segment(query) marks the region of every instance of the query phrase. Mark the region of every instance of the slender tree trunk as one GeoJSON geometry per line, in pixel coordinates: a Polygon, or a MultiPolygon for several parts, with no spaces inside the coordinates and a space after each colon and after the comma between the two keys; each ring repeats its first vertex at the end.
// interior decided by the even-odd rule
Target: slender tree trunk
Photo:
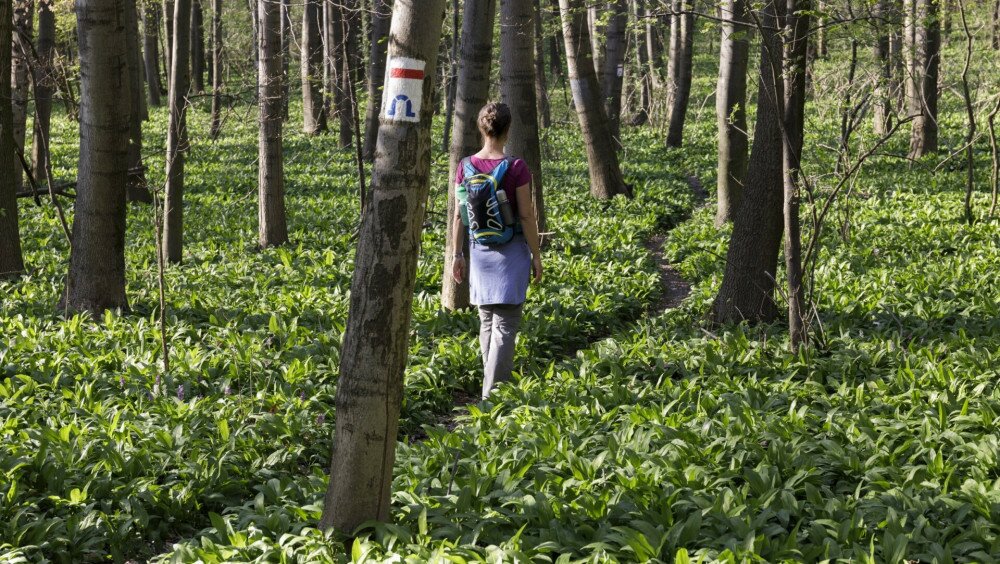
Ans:
{"type": "Polygon", "coordinates": [[[626,47],[626,29],[628,18],[627,5],[626,0],[612,0],[612,15],[609,23],[606,28],[607,32],[605,56],[602,69],[603,77],[601,81],[605,112],[608,117],[608,121],[610,133],[617,149],[621,149],[621,127],[622,93],[626,47]]]}
{"type": "Polygon", "coordinates": [[[289,241],[285,212],[282,149],[282,114],[281,7],[272,0],[258,0],[260,33],[258,86],[259,102],[259,245],[263,248],[281,245],[289,241]]]}
{"type": "Polygon", "coordinates": [[[890,14],[890,0],[879,0],[875,6],[876,20],[876,40],[874,46],[874,56],[879,68],[881,75],[875,94],[874,109],[874,130],[876,134],[881,136],[888,132],[891,126],[892,111],[891,96],[889,91],[892,74],[892,69],[888,26],[878,19],[887,19],[890,14]]]}
{"type": "Polygon", "coordinates": [[[109,309],[128,310],[125,283],[126,188],[128,164],[128,142],[134,99],[129,72],[125,10],[131,5],[115,0],[76,0],[81,75],[80,138],[80,159],[69,271],[64,307],[71,310],[97,312],[109,309]]]}
{"type": "Polygon", "coordinates": [[[142,157],[142,126],[145,94],[143,90],[142,55],[139,46],[138,12],[135,0],[125,0],[124,5],[128,74],[130,89],[130,117],[128,147],[128,160],[127,197],[129,201],[152,203],[152,196],[146,184],[145,173],[142,157]]]}
{"type": "Polygon", "coordinates": [[[683,0],[675,0],[675,5],[686,13],[676,16],[677,37],[676,50],[671,54],[675,56],[673,63],[675,72],[676,88],[672,100],[670,120],[666,143],[668,147],[681,147],[683,143],[683,134],[686,114],[690,96],[692,77],[694,30],[694,17],[691,4],[683,0]]]}
{"type": "Polygon", "coordinates": [[[460,18],[459,14],[460,8],[459,0],[451,0],[452,22],[448,65],[438,65],[442,69],[447,71],[447,93],[442,151],[448,151],[450,147],[450,139],[455,100],[457,92],[457,71],[460,35],[460,18]]]}
{"type": "Polygon", "coordinates": [[[917,48],[915,55],[917,76],[916,80],[917,112],[918,116],[913,122],[909,157],[916,159],[937,151],[938,147],[938,82],[940,55],[940,24],[937,0],[917,0],[915,44],[917,48]]]}
{"type": "Polygon", "coordinates": [[[800,194],[799,181],[804,133],[804,111],[806,95],[806,66],[808,49],[810,0],[787,0],[787,9],[784,54],[784,77],[785,83],[783,163],[784,174],[783,207],[785,238],[784,253],[788,287],[788,318],[791,348],[796,351],[807,343],[808,336],[805,318],[804,292],[800,224],[800,194]]]}
{"type": "Polygon", "coordinates": [[[630,0],[630,6],[633,21],[637,24],[633,28],[636,58],[636,69],[638,73],[639,93],[639,108],[633,115],[630,122],[631,126],[640,126],[648,123],[651,110],[653,81],[650,70],[648,49],[644,21],[646,14],[645,0],[630,0]]]}
{"type": "Polygon", "coordinates": [[[676,62],[682,49],[680,15],[679,13],[683,6],[683,0],[669,0],[670,14],[663,16],[666,20],[663,25],[668,29],[666,49],[667,53],[666,62],[666,106],[669,114],[672,110],[679,80],[679,67],[676,62]]]}
{"type": "Polygon", "coordinates": [[[201,4],[201,0],[192,0],[192,4],[190,40],[191,71],[194,92],[199,93],[204,92],[205,53],[204,50],[203,27],[203,12],[201,4]]]}
{"type": "Polygon", "coordinates": [[[211,123],[210,136],[216,140],[221,132],[222,80],[223,67],[222,62],[223,47],[224,43],[222,21],[222,0],[212,0],[213,17],[212,21],[213,37],[212,48],[213,52],[212,59],[212,92],[211,123]]]}
{"type": "Polygon", "coordinates": [[[920,103],[918,93],[917,77],[918,73],[915,55],[915,31],[916,27],[915,8],[915,0],[903,0],[903,24],[902,53],[904,68],[904,94],[906,102],[906,109],[907,115],[914,115],[920,112],[920,103]]]}
{"type": "Polygon", "coordinates": [[[568,68],[574,103],[581,126],[582,136],[587,149],[591,195],[599,199],[609,199],[620,193],[632,197],[631,188],[625,184],[613,144],[606,141],[611,137],[594,68],[586,13],[583,8],[584,0],[560,0],[562,25],[566,46],[568,68]]]}
{"type": "Polygon", "coordinates": [[[338,139],[340,148],[350,147],[353,141],[353,115],[347,89],[351,87],[350,80],[349,58],[347,52],[348,24],[344,10],[345,6],[337,2],[328,2],[327,7],[328,32],[329,42],[327,57],[328,75],[330,89],[333,93],[333,101],[339,124],[338,139]]]}
{"type": "Polygon", "coordinates": [[[187,98],[190,86],[189,60],[191,0],[174,0],[174,31],[173,52],[171,56],[171,79],[169,83],[169,122],[167,135],[166,174],[166,191],[163,236],[163,249],[167,260],[173,263],[180,263],[182,259],[183,241],[183,202],[185,158],[188,147],[188,134],[186,124],[187,98]]]}
{"type": "MultiPolygon", "coordinates": [[[[23,154],[25,145],[27,125],[27,113],[30,90],[29,62],[28,55],[31,51],[33,42],[33,26],[34,0],[14,0],[13,26],[13,41],[6,47],[12,50],[12,69],[11,78],[12,86],[13,132],[15,144],[18,152],[23,154]]],[[[22,166],[18,166],[15,175],[15,185],[19,191],[23,186],[24,178],[22,166]]]]}
{"type": "Polygon", "coordinates": [[[779,315],[773,297],[777,268],[778,251],[782,241],[783,227],[783,146],[781,124],[783,117],[784,87],[781,75],[782,44],[780,37],[780,22],[785,8],[782,2],[767,2],[758,11],[757,17],[761,23],[761,56],[756,125],[741,205],[735,210],[733,231],[729,246],[723,279],[712,309],[713,318],[718,322],[734,322],[745,320],[753,322],[772,321],[779,315]]]}
{"type": "Polygon", "coordinates": [[[34,85],[35,111],[32,150],[35,180],[47,179],[50,166],[47,148],[50,131],[52,101],[53,91],[55,87],[53,58],[55,54],[55,16],[52,10],[54,0],[38,0],[38,35],[36,48],[38,55],[34,71],[34,85]]]}
{"type": "Polygon", "coordinates": [[[749,24],[747,0],[726,0],[723,6],[723,22],[721,26],[720,57],[720,69],[716,100],[716,108],[718,132],[718,169],[717,192],[718,204],[715,225],[721,227],[732,219],[740,204],[748,161],[748,146],[746,113],[747,91],[747,77],[751,28],[749,24]]]}
{"type": "Polygon", "coordinates": [[[172,78],[172,60],[174,49],[173,45],[174,29],[175,0],[163,0],[163,17],[166,41],[166,47],[164,50],[164,57],[166,65],[166,73],[168,93],[169,95],[170,81],[172,78]]]}
{"type": "Polygon", "coordinates": [[[645,21],[646,45],[647,49],[649,69],[650,75],[652,79],[654,89],[659,87],[662,82],[661,77],[661,73],[664,67],[663,54],[663,42],[657,24],[658,20],[651,14],[648,5],[644,15],[645,21]]]}
{"type": "Polygon", "coordinates": [[[1000,0],[995,0],[992,11],[992,46],[994,50],[1000,50],[1000,0]]]}
{"type": "Polygon", "coordinates": [[[154,3],[144,2],[143,7],[143,50],[146,79],[148,86],[148,101],[150,106],[157,107],[161,106],[161,83],[158,63],[159,57],[159,11],[154,3]]]}
{"type": "MultiPolygon", "coordinates": [[[[19,274],[24,271],[24,265],[20,240],[15,177],[20,169],[16,155],[13,131],[13,114],[11,104],[0,104],[0,279],[8,278],[19,274]]],[[[0,46],[12,46],[13,30],[13,9],[11,0],[0,0],[0,46]]],[[[12,72],[11,48],[2,48],[0,52],[0,77],[10,77],[12,72]]],[[[0,100],[10,100],[12,92],[11,82],[4,78],[0,83],[0,100]]]]}
{"type": "MultiPolygon", "coordinates": [[[[461,54],[456,93],[456,103],[449,162],[447,217],[452,218],[455,212],[455,200],[451,188],[457,175],[457,168],[461,159],[476,152],[482,146],[477,124],[478,111],[486,104],[489,95],[494,37],[494,24],[496,16],[496,0],[465,0],[462,22],[461,54]]],[[[458,249],[453,248],[453,221],[447,221],[447,232],[442,291],[442,306],[450,310],[465,309],[469,307],[469,287],[467,278],[460,283],[456,282],[451,275],[453,258],[458,249]]],[[[468,257],[468,241],[462,252],[468,257]]]]}
{"type": "Polygon", "coordinates": [[[817,9],[819,13],[817,17],[817,28],[815,37],[816,45],[815,54],[821,59],[825,59],[828,54],[828,45],[826,31],[827,21],[825,16],[825,12],[827,7],[826,2],[819,0],[817,3],[817,9]]]}
{"type": "Polygon", "coordinates": [[[506,151],[523,159],[531,172],[533,182],[531,192],[538,223],[538,232],[545,232],[546,227],[541,164],[541,155],[535,86],[534,8],[534,0],[501,0],[500,18],[501,78],[501,99],[511,108],[512,120],[506,151]]]}
{"type": "Polygon", "coordinates": [[[558,77],[561,80],[565,79],[561,54],[563,42],[561,27],[558,22],[559,16],[559,9],[558,0],[547,0],[546,21],[550,21],[554,18],[556,19],[555,32],[547,37],[549,52],[549,62],[550,74],[554,79],[558,77]]]}
{"type": "Polygon", "coordinates": [[[303,131],[313,136],[327,130],[326,107],[323,94],[323,49],[321,33],[322,5],[320,0],[305,0],[303,16],[301,47],[301,70],[303,109],[303,131]]]}
{"type": "Polygon", "coordinates": [[[392,10],[392,0],[373,0],[373,11],[371,19],[371,35],[369,55],[368,94],[365,123],[365,136],[363,154],[365,160],[372,161],[375,157],[375,152],[379,122],[379,112],[385,75],[386,51],[388,43],[388,33],[392,10]]]}
{"type": "Polygon", "coordinates": [[[603,69],[604,49],[601,40],[605,33],[604,27],[601,23],[601,15],[596,2],[590,2],[587,9],[587,22],[590,42],[595,74],[599,84],[603,76],[603,69]]]}
{"type": "Polygon", "coordinates": [[[281,105],[281,113],[283,121],[287,121],[289,117],[290,91],[290,78],[289,67],[291,56],[291,51],[292,45],[295,41],[292,31],[291,8],[291,4],[290,0],[281,0],[280,9],[280,53],[282,73],[281,84],[282,84],[281,105]]]}
{"type": "Polygon", "coordinates": [[[533,20],[534,24],[535,78],[535,91],[539,123],[542,128],[549,128],[551,124],[551,117],[546,72],[543,28],[541,0],[534,0],[534,15],[533,20]]]}
{"type": "MultiPolygon", "coordinates": [[[[430,174],[432,104],[422,104],[417,113],[419,121],[407,121],[405,110],[389,116],[390,103],[380,126],[368,213],[363,214],[351,291],[351,304],[343,342],[336,402],[337,417],[329,485],[320,528],[334,527],[348,535],[366,520],[389,521],[392,476],[408,346],[416,268],[430,174]]],[[[422,101],[431,101],[446,0],[397,0],[393,13],[389,50],[390,61],[404,65],[414,73],[423,65],[422,101]]],[[[395,94],[387,91],[384,100],[395,94]]]]}

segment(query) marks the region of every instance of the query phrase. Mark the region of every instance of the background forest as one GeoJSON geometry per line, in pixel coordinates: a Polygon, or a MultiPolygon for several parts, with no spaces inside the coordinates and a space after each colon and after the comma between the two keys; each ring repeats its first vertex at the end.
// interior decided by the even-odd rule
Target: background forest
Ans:
{"type": "Polygon", "coordinates": [[[1000,2],[951,0],[790,0],[783,2],[660,0],[211,0],[0,0],[0,77],[0,155],[0,562],[647,561],[991,562],[1000,559],[1000,285],[1000,220],[997,216],[1000,2]],[[528,161],[544,239],[545,281],[531,289],[517,354],[517,380],[478,402],[482,370],[467,291],[448,276],[450,195],[456,160],[479,148],[474,116],[484,101],[508,101],[516,116],[507,150],[528,161]],[[381,97],[388,62],[401,55],[427,60],[423,107],[413,124],[387,118],[381,97]],[[371,442],[393,456],[338,474],[336,453],[367,453],[338,427],[367,400],[379,405],[371,442]],[[358,303],[385,313],[367,340],[358,303]],[[371,380],[385,390],[363,398],[356,383],[371,380]]]}

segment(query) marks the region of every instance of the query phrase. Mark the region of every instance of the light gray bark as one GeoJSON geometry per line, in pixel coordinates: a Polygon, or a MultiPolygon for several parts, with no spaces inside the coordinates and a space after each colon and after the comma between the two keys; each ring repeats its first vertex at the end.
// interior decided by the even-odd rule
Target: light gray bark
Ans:
{"type": "Polygon", "coordinates": [[[723,18],[727,20],[721,23],[720,68],[716,99],[716,107],[718,134],[718,165],[717,196],[718,204],[715,223],[718,228],[731,220],[741,201],[742,190],[748,162],[748,144],[746,115],[747,83],[751,27],[747,12],[747,0],[726,0],[723,6],[723,18]]]}
{"type": "Polygon", "coordinates": [[[213,38],[212,47],[213,51],[212,62],[212,98],[210,136],[215,140],[221,132],[221,109],[222,101],[221,96],[223,83],[222,78],[223,67],[222,62],[222,55],[224,42],[222,20],[222,0],[212,0],[212,9],[213,15],[212,22],[213,38]]]}
{"type": "Polygon", "coordinates": [[[689,1],[682,0],[674,0],[675,11],[684,13],[676,16],[672,29],[676,29],[676,40],[672,36],[672,42],[676,41],[671,50],[671,56],[674,73],[674,83],[675,87],[672,99],[670,119],[666,143],[668,147],[681,147],[683,143],[683,135],[692,81],[694,30],[694,16],[691,12],[692,7],[689,1]]]}
{"type": "MultiPolygon", "coordinates": [[[[351,289],[351,301],[342,349],[336,400],[336,426],[329,484],[320,528],[334,527],[349,536],[364,521],[389,521],[392,477],[408,347],[414,283],[430,175],[432,103],[421,105],[418,122],[400,121],[384,115],[380,127],[368,209],[363,215],[351,289]]],[[[406,57],[426,62],[421,99],[431,101],[446,0],[396,0],[390,34],[389,57],[406,57]]]]}
{"type": "Polygon", "coordinates": [[[165,208],[163,232],[163,249],[167,260],[173,263],[180,263],[182,259],[183,241],[183,201],[185,158],[188,147],[188,135],[186,122],[187,100],[190,84],[189,55],[190,37],[190,0],[174,0],[173,32],[174,38],[171,59],[171,79],[169,83],[169,120],[167,136],[165,208]]]}

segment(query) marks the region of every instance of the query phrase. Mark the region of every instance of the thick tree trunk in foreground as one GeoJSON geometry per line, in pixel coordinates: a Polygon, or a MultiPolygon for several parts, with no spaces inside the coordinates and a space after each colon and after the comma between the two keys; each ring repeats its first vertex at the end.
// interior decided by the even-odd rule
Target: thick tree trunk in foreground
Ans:
{"type": "Polygon", "coordinates": [[[728,21],[721,23],[720,68],[716,99],[716,108],[718,132],[718,169],[717,192],[718,204],[715,225],[721,227],[732,219],[741,201],[744,179],[747,171],[748,145],[746,116],[747,82],[751,28],[747,12],[747,0],[725,0],[722,16],[728,21]]]}
{"type": "Polygon", "coordinates": [[[689,12],[676,16],[674,26],[677,32],[676,45],[672,47],[671,53],[675,82],[675,89],[672,98],[670,119],[666,143],[667,147],[681,147],[683,143],[683,132],[690,95],[692,79],[694,28],[694,15],[689,11],[693,8],[690,3],[682,0],[675,0],[675,9],[689,12]]]}
{"type": "MultiPolygon", "coordinates": [[[[24,271],[24,266],[19,231],[15,176],[20,169],[15,150],[12,108],[10,104],[0,104],[0,279],[11,277],[24,271]]],[[[0,0],[0,45],[9,47],[12,43],[13,23],[13,13],[11,0],[0,0]]],[[[9,100],[11,96],[11,82],[5,79],[12,73],[11,49],[3,47],[0,51],[0,85],[0,100],[9,100]]]]}
{"type": "Polygon", "coordinates": [[[397,93],[387,91],[383,99],[383,114],[379,134],[368,211],[363,215],[353,277],[349,315],[343,341],[336,404],[337,415],[329,485],[320,527],[333,527],[349,536],[363,521],[389,521],[392,475],[408,347],[414,283],[430,174],[432,97],[445,0],[396,0],[391,27],[389,56],[413,78],[393,81],[417,80],[421,70],[424,79],[409,92],[415,97],[417,88],[423,101],[413,122],[392,98],[397,93]]]}
{"type": "Polygon", "coordinates": [[[717,322],[737,322],[745,319],[754,322],[772,321],[779,315],[773,298],[779,246],[782,240],[783,226],[783,147],[781,127],[784,86],[780,75],[782,52],[779,18],[785,10],[783,4],[767,2],[757,16],[763,25],[757,117],[750,159],[744,185],[743,202],[736,210],[723,279],[711,313],[717,322]]]}
{"type": "Polygon", "coordinates": [[[534,24],[535,88],[539,125],[543,128],[549,128],[551,124],[551,114],[546,73],[545,56],[541,0],[534,0],[534,15],[533,20],[534,24]]]}
{"type": "Polygon", "coordinates": [[[212,10],[213,14],[212,25],[213,40],[212,45],[213,52],[212,61],[212,94],[211,117],[210,136],[215,140],[221,132],[222,78],[223,67],[222,62],[223,43],[222,12],[222,0],[212,0],[212,10]]]}
{"type": "Polygon", "coordinates": [[[915,160],[938,150],[938,81],[940,57],[940,25],[937,0],[915,0],[916,6],[915,45],[916,49],[914,57],[916,63],[915,92],[917,104],[916,112],[918,116],[913,122],[909,156],[915,160]]]}
{"type": "MultiPolygon", "coordinates": [[[[493,45],[493,32],[496,13],[496,0],[466,0],[464,4],[460,62],[456,92],[456,103],[452,134],[449,164],[447,218],[453,218],[455,211],[455,198],[452,191],[460,160],[480,150],[481,142],[477,124],[478,111],[487,103],[490,85],[493,45]]],[[[453,222],[448,220],[442,291],[442,307],[451,310],[469,308],[469,287],[467,278],[461,283],[456,283],[452,276],[452,258],[458,250],[453,248],[453,222]]],[[[468,256],[468,241],[462,251],[468,256]]]]}
{"type": "Polygon", "coordinates": [[[613,14],[607,27],[607,34],[601,81],[605,112],[608,118],[609,130],[617,148],[621,149],[621,128],[622,94],[626,48],[626,29],[628,17],[626,0],[613,0],[612,5],[613,14]]]}
{"type": "Polygon", "coordinates": [[[508,153],[524,160],[532,174],[532,197],[538,222],[538,232],[545,232],[545,218],[538,119],[535,93],[534,29],[533,0],[501,0],[500,18],[501,78],[501,100],[511,108],[512,120],[509,137],[506,146],[508,153]]]}
{"type": "Polygon", "coordinates": [[[80,160],[72,235],[72,244],[65,307],[72,310],[98,312],[108,309],[127,309],[125,270],[126,192],[128,161],[128,145],[133,99],[129,74],[125,9],[129,9],[129,3],[116,0],[76,0],[81,76],[80,137],[80,160]]]}
{"type": "MultiPolygon", "coordinates": [[[[33,37],[33,20],[34,4],[33,0],[15,0],[13,20],[14,27],[12,43],[8,44],[12,50],[12,71],[11,75],[12,88],[11,99],[13,115],[13,131],[15,144],[18,152],[23,154],[26,139],[28,102],[30,96],[29,55],[32,49],[33,37]]],[[[15,181],[18,191],[23,187],[24,179],[23,168],[19,165],[15,174],[15,181]]]]}
{"type": "Polygon", "coordinates": [[[159,11],[156,5],[151,2],[143,2],[143,49],[145,73],[148,89],[148,101],[150,106],[157,107],[161,106],[161,83],[158,63],[159,59],[159,11]]]}
{"type": "Polygon", "coordinates": [[[152,196],[146,185],[145,173],[142,158],[142,125],[145,96],[143,89],[142,56],[139,46],[138,12],[135,0],[124,0],[125,27],[130,100],[130,117],[128,147],[128,164],[127,197],[128,201],[152,203],[152,196]]]}
{"type": "Polygon", "coordinates": [[[367,80],[368,97],[366,109],[363,159],[373,161],[379,126],[379,113],[385,74],[386,56],[389,26],[391,21],[392,0],[374,0],[371,18],[371,37],[369,53],[369,68],[367,80]]]}
{"type": "Polygon", "coordinates": [[[806,96],[806,67],[808,46],[811,0],[787,0],[786,34],[784,70],[785,90],[784,118],[785,140],[783,147],[784,188],[783,207],[785,238],[784,253],[788,287],[788,318],[791,346],[794,351],[806,344],[808,337],[805,319],[805,298],[803,280],[800,223],[800,180],[801,158],[804,136],[804,111],[806,96]]]}
{"type": "Polygon", "coordinates": [[[183,239],[183,201],[185,157],[188,146],[188,134],[186,124],[187,97],[190,86],[189,60],[190,0],[175,0],[173,21],[174,25],[174,45],[171,57],[171,78],[169,82],[169,122],[167,135],[166,174],[166,191],[163,233],[163,249],[167,260],[173,263],[180,263],[182,259],[183,239]]]}
{"type": "Polygon", "coordinates": [[[323,49],[321,31],[322,7],[321,0],[305,0],[302,29],[301,46],[301,70],[303,109],[303,131],[308,134],[315,135],[327,130],[326,109],[323,94],[323,49]]]}
{"type": "Polygon", "coordinates": [[[282,106],[281,23],[281,7],[272,0],[258,0],[260,26],[258,87],[259,99],[259,237],[258,241],[261,248],[282,245],[289,240],[285,213],[282,152],[282,106]]]}
{"type": "Polygon", "coordinates": [[[55,15],[52,10],[54,0],[39,0],[38,9],[38,34],[36,48],[38,55],[34,71],[34,84],[35,112],[32,151],[34,175],[37,182],[47,181],[50,164],[48,151],[51,119],[52,98],[55,87],[53,60],[55,49],[55,15]]]}
{"type": "Polygon", "coordinates": [[[587,150],[591,195],[599,199],[609,199],[619,193],[631,197],[631,189],[625,184],[613,144],[608,141],[611,137],[601,98],[600,89],[594,71],[586,13],[583,0],[560,0],[561,16],[567,55],[567,63],[574,102],[581,127],[582,136],[587,150]]]}

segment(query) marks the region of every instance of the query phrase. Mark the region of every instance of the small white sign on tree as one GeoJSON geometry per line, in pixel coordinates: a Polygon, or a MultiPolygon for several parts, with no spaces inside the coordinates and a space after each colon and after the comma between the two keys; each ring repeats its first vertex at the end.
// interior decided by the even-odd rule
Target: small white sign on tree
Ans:
{"type": "Polygon", "coordinates": [[[390,59],[386,74],[382,114],[384,119],[391,121],[398,121],[419,122],[422,101],[426,62],[415,59],[403,57],[394,57],[390,59]]]}

